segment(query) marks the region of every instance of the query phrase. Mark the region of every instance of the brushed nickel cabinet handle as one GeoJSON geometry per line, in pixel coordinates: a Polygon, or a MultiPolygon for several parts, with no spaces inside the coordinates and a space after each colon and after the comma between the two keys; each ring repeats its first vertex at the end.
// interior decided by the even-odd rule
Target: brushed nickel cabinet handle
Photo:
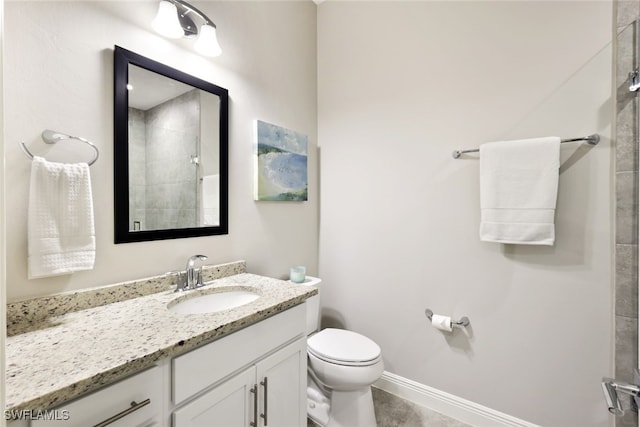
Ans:
{"type": "Polygon", "coordinates": [[[253,393],[254,410],[253,419],[255,421],[251,421],[250,424],[251,427],[257,427],[258,415],[258,388],[256,383],[251,389],[249,393],[253,393]]]}
{"type": "Polygon", "coordinates": [[[264,377],[263,381],[259,382],[264,388],[263,402],[264,404],[264,414],[259,415],[264,419],[264,426],[266,427],[268,424],[268,411],[267,407],[268,385],[268,378],[264,377]]]}
{"type": "Polygon", "coordinates": [[[139,403],[132,401],[130,407],[115,415],[95,425],[94,427],[105,427],[117,421],[151,403],[148,397],[147,399],[139,403]]]}

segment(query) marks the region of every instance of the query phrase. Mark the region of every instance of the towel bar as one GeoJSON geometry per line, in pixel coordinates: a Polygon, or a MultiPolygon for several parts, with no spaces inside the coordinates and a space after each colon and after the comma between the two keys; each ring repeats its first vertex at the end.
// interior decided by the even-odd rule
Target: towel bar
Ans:
{"type": "MultiPolygon", "coordinates": [[[[90,166],[94,164],[97,160],[99,156],[99,151],[97,147],[91,142],[81,137],[73,136],[50,130],[44,130],[41,135],[45,143],[50,144],[54,144],[61,140],[75,139],[85,143],[95,150],[95,157],[87,164],[90,166]]],[[[23,151],[30,159],[34,158],[33,154],[28,150],[24,142],[21,142],[20,145],[23,151]]]]}
{"type": "MultiPolygon", "coordinates": [[[[600,140],[599,134],[594,134],[583,137],[565,139],[561,139],[561,143],[573,142],[580,141],[585,141],[591,145],[597,145],[600,140]]],[[[460,150],[454,150],[452,154],[453,158],[458,159],[462,154],[474,152],[480,152],[479,148],[474,149],[460,150]]]]}

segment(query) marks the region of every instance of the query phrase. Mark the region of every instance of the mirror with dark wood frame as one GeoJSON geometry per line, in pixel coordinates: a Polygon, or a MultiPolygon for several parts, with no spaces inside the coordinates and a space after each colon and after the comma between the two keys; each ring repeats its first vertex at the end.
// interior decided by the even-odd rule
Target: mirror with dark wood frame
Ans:
{"type": "Polygon", "coordinates": [[[114,52],[114,175],[115,243],[119,243],[228,234],[228,90],[120,47],[116,46],[114,52]]]}

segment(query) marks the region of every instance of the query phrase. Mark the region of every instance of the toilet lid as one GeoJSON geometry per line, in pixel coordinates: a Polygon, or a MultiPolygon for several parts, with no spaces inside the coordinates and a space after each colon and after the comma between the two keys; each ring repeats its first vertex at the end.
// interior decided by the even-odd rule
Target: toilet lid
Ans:
{"type": "Polygon", "coordinates": [[[308,351],[317,357],[324,360],[341,364],[354,364],[370,362],[375,360],[380,357],[381,351],[380,347],[372,340],[355,332],[339,329],[327,328],[309,338],[307,342],[308,344],[308,351]]]}

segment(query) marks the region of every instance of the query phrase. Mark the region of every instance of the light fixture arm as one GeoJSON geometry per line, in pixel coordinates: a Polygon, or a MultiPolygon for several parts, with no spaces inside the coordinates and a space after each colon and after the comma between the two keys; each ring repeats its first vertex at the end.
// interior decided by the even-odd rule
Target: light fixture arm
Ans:
{"type": "Polygon", "coordinates": [[[215,23],[205,15],[205,14],[195,7],[183,0],[166,0],[172,3],[178,8],[179,12],[182,12],[181,9],[185,10],[187,12],[191,12],[197,15],[203,20],[205,25],[209,25],[216,29],[215,23]]]}

